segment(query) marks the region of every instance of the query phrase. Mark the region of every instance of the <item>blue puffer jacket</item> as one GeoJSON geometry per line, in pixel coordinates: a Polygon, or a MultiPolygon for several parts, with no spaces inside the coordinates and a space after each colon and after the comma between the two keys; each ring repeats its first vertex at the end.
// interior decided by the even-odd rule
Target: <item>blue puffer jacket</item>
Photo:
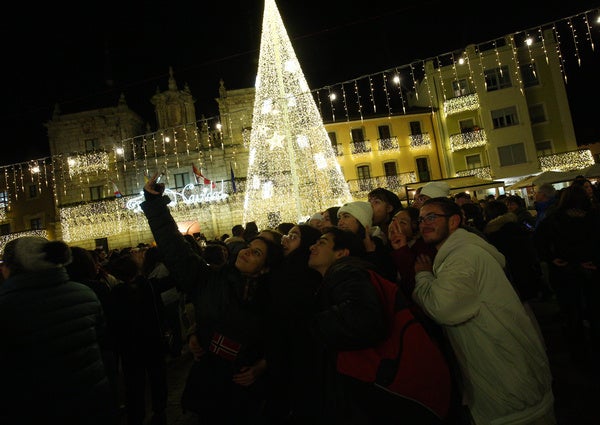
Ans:
{"type": "Polygon", "coordinates": [[[104,337],[104,322],[102,308],[96,295],[90,288],[82,284],[70,281],[66,270],[62,267],[41,272],[23,273],[12,276],[0,285],[0,424],[54,423],[69,424],[118,424],[115,407],[115,400],[111,392],[104,368],[99,341],[104,337]]]}

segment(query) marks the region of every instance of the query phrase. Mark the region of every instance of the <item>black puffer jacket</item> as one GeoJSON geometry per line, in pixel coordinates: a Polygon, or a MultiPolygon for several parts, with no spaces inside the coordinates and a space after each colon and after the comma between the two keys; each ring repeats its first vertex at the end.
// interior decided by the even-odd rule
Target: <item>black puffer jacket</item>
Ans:
{"type": "Polygon", "coordinates": [[[65,269],[61,267],[41,272],[23,273],[9,277],[0,287],[0,424],[56,423],[67,424],[117,424],[114,403],[102,360],[99,342],[104,336],[105,329],[102,309],[96,294],[88,286],[70,281],[65,269]]]}

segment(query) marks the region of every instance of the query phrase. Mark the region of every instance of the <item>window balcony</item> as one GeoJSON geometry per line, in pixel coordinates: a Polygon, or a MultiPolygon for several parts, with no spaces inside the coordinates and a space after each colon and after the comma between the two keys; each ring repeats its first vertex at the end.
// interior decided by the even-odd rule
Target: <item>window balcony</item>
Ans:
{"type": "Polygon", "coordinates": [[[590,149],[579,149],[581,150],[570,151],[547,155],[538,156],[541,171],[567,171],[584,168],[594,164],[594,159],[590,149]]]}
{"type": "Polygon", "coordinates": [[[457,177],[461,177],[472,176],[484,179],[492,179],[491,169],[490,166],[483,166],[485,167],[471,168],[473,169],[461,170],[456,172],[457,177]]]}
{"type": "Polygon", "coordinates": [[[370,140],[364,140],[366,141],[361,141],[351,142],[350,145],[351,149],[351,153],[354,155],[358,155],[362,154],[369,153],[373,150],[371,148],[371,144],[370,140]]]}
{"type": "Polygon", "coordinates": [[[333,151],[336,156],[342,156],[344,155],[343,150],[343,145],[339,144],[335,144],[337,145],[332,145],[333,151]]]}
{"type": "Polygon", "coordinates": [[[487,138],[486,134],[484,130],[476,127],[471,131],[455,134],[450,136],[450,148],[453,153],[460,150],[483,146],[487,143],[487,138]]]}
{"type": "Polygon", "coordinates": [[[373,177],[361,179],[349,180],[348,183],[351,194],[356,198],[366,197],[368,193],[375,188],[382,187],[387,189],[401,196],[404,191],[404,185],[417,182],[415,171],[411,171],[392,176],[387,176],[373,177]]]}
{"type": "Polygon", "coordinates": [[[378,149],[380,153],[395,152],[393,151],[399,152],[399,149],[398,138],[395,136],[392,137],[383,139],[378,139],[378,149]]]}
{"type": "Polygon", "coordinates": [[[409,135],[410,143],[410,149],[413,150],[424,149],[431,148],[431,139],[428,133],[424,133],[420,134],[413,134],[409,135]]]}
{"type": "Polygon", "coordinates": [[[444,115],[447,116],[466,111],[470,111],[477,110],[480,105],[478,95],[476,93],[449,99],[444,102],[443,109],[444,115]]]}

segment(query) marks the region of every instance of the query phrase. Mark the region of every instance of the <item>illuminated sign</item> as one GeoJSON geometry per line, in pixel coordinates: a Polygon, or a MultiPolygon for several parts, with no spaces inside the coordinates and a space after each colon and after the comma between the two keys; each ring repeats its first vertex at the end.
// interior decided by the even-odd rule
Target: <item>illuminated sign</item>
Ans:
{"type": "MultiPolygon", "coordinates": [[[[168,188],[165,188],[164,194],[168,196],[171,201],[167,206],[174,207],[179,203],[190,204],[197,204],[221,201],[227,199],[229,195],[223,191],[223,181],[221,181],[221,190],[216,190],[209,185],[200,185],[196,186],[191,183],[182,188],[179,192],[168,188]]],[[[144,196],[142,191],[139,195],[128,199],[126,203],[126,208],[134,212],[141,212],[140,204],[144,201],[144,196]]]]}

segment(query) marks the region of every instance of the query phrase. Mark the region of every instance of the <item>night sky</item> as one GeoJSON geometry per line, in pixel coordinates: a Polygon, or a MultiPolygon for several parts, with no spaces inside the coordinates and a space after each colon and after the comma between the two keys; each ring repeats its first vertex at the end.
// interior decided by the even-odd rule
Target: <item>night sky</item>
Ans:
{"type": "MultiPolygon", "coordinates": [[[[257,67],[263,8],[263,0],[196,2],[174,0],[157,7],[141,3],[89,2],[61,10],[53,3],[33,9],[29,3],[14,4],[16,11],[8,15],[0,29],[3,41],[2,80],[4,84],[0,115],[4,138],[0,166],[42,157],[49,154],[45,123],[51,118],[54,105],[59,104],[63,114],[116,105],[120,93],[124,93],[129,106],[147,121],[154,123],[154,114],[150,99],[157,89],[166,90],[169,66],[173,67],[178,84],[188,83],[195,100],[198,117],[216,115],[219,79],[223,78],[228,89],[253,87],[257,67]]],[[[347,2],[332,0],[278,0],[277,4],[310,88],[315,89],[438,55],[515,32],[560,20],[600,6],[600,1],[563,2],[552,6],[546,1],[527,2],[510,0],[474,7],[472,2],[423,1],[410,3],[378,0],[347,2]]],[[[594,27],[595,53],[583,53],[581,66],[569,67],[567,86],[578,142],[600,141],[597,109],[588,106],[600,97],[600,27],[594,27]]]]}

